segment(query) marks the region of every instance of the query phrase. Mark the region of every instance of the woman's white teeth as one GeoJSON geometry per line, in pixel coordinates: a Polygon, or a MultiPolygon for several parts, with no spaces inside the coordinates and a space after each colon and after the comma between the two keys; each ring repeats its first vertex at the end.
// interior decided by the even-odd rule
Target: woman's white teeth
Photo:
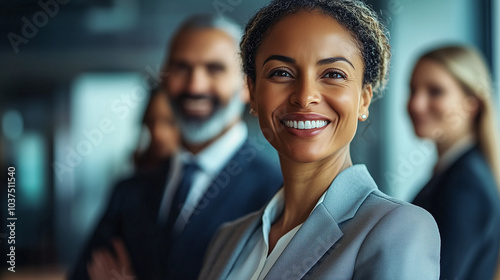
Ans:
{"type": "Polygon", "coordinates": [[[298,129],[309,129],[320,128],[326,126],[328,123],[329,122],[325,120],[309,121],[294,121],[288,120],[283,122],[288,127],[298,129]]]}

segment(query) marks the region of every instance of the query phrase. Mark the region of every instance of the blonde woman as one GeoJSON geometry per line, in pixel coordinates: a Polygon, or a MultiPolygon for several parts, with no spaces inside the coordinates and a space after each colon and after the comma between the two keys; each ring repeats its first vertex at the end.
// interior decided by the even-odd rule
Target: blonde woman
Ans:
{"type": "Polygon", "coordinates": [[[419,59],[414,69],[411,81],[411,93],[408,104],[408,110],[417,136],[430,139],[435,142],[439,158],[432,178],[416,197],[413,203],[429,211],[434,217],[438,225],[442,241],[441,256],[441,279],[492,279],[497,261],[500,238],[500,203],[498,185],[499,179],[498,128],[495,124],[495,114],[490,77],[486,64],[478,52],[471,48],[460,46],[453,46],[438,49],[428,52],[419,59]]]}

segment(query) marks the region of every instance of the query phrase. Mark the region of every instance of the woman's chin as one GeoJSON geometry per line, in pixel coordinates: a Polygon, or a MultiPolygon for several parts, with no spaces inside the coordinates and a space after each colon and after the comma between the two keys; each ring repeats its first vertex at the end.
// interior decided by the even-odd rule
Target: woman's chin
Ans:
{"type": "Polygon", "coordinates": [[[424,138],[428,139],[432,138],[433,134],[431,129],[423,128],[414,128],[415,135],[420,138],[424,138]]]}
{"type": "Polygon", "coordinates": [[[288,151],[284,152],[280,152],[281,157],[281,161],[292,161],[296,163],[311,163],[319,161],[325,158],[326,156],[323,151],[312,150],[300,149],[302,150],[288,151]]]}

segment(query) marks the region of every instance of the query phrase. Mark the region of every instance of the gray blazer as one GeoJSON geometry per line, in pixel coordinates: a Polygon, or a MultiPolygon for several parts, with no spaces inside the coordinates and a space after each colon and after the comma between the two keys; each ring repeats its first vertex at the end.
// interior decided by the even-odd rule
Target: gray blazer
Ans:
{"type": "MultiPolygon", "coordinates": [[[[341,172],[331,184],[322,203],[318,205],[301,227],[272,267],[265,279],[375,279],[380,280],[439,279],[440,239],[437,225],[429,213],[418,207],[392,198],[379,191],[375,183],[364,165],[355,165],[341,172]]],[[[226,279],[243,247],[254,231],[260,228],[263,209],[222,226],[211,242],[199,279],[226,279]]]]}

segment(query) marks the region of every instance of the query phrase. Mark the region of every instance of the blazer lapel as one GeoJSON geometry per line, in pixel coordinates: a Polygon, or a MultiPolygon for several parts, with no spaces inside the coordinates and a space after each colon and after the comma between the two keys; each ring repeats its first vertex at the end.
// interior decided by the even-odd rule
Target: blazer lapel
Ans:
{"type": "Polygon", "coordinates": [[[328,212],[324,205],[320,203],[296,234],[292,239],[281,255],[265,277],[265,279],[301,279],[318,261],[343,235],[337,223],[328,212]]]}
{"type": "Polygon", "coordinates": [[[311,269],[339,240],[344,235],[339,225],[345,221],[352,218],[368,195],[378,188],[364,165],[355,165],[341,172],[334,180],[328,189],[323,202],[317,206],[290,242],[264,279],[300,279],[306,275],[311,269]]]}
{"type": "Polygon", "coordinates": [[[228,276],[238,257],[251,236],[259,225],[260,225],[263,212],[263,209],[246,217],[247,221],[237,228],[227,241],[225,245],[214,264],[209,279],[226,279],[228,276]]]}

